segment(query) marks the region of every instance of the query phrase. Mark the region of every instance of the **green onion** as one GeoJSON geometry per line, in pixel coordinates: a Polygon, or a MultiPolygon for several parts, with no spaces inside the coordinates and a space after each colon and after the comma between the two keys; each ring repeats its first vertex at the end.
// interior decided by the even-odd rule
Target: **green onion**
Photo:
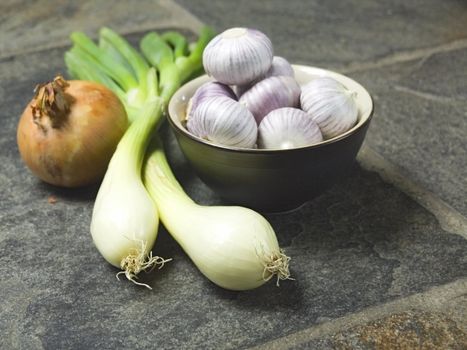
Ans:
{"type": "MultiPolygon", "coordinates": [[[[118,64],[116,64],[111,56],[99,48],[94,42],[83,33],[76,32],[71,35],[72,42],[81,50],[81,56],[86,58],[86,60],[93,64],[104,72],[117,82],[124,90],[129,90],[138,87],[138,82],[133,74],[123,67],[118,64]]],[[[76,49],[71,51],[72,53],[76,53],[76,49]]]]}
{"type": "Polygon", "coordinates": [[[157,74],[150,84],[147,80],[148,71],[150,67],[141,54],[136,50],[123,38],[108,28],[102,28],[100,34],[100,46],[96,45],[92,40],[83,33],[77,32],[70,34],[74,45],[65,55],[65,61],[72,76],[79,79],[96,81],[107,86],[120,98],[126,109],[130,121],[134,121],[138,116],[138,112],[149,98],[157,92],[157,74]]]}
{"type": "Polygon", "coordinates": [[[188,43],[185,37],[179,33],[174,31],[169,31],[162,34],[162,39],[163,39],[169,44],[173,47],[174,55],[175,58],[182,57],[180,56],[185,56],[188,51],[188,43]]]}
{"type": "Polygon", "coordinates": [[[174,54],[171,47],[155,32],[151,32],[144,36],[140,43],[140,47],[141,51],[147,60],[155,67],[161,70],[168,65],[174,62],[174,54]]]}
{"type": "Polygon", "coordinates": [[[209,280],[221,287],[232,290],[246,290],[258,287],[276,275],[278,285],[279,280],[291,279],[288,266],[290,258],[285,255],[279,247],[274,230],[266,219],[255,211],[240,206],[202,206],[197,204],[185,193],[172,172],[165,156],[160,142],[156,140],[151,145],[148,151],[148,156],[144,164],[143,175],[144,184],[158,207],[161,221],[172,236],[176,240],[198,268],[209,280]]]}
{"type": "MultiPolygon", "coordinates": [[[[170,46],[160,39],[170,51],[154,52],[163,58],[151,67],[147,60],[122,37],[108,28],[102,28],[100,32],[99,47],[83,33],[72,33],[71,38],[74,45],[65,55],[65,60],[68,70],[75,78],[96,81],[110,88],[122,101],[129,117],[131,124],[119,143],[113,155],[96,198],[91,223],[91,233],[95,244],[102,256],[111,264],[123,270],[116,275],[124,274],[130,280],[137,284],[136,279],[139,272],[157,265],[161,266],[168,260],[152,255],[151,251],[157,236],[159,219],[157,207],[145,188],[141,176],[141,168],[147,146],[158,125],[163,121],[163,115],[170,98],[183,81],[180,77],[181,70],[174,61],[174,54],[170,46]],[[157,68],[159,70],[160,82],[158,82],[157,68]]],[[[183,67],[184,74],[191,74],[199,68],[200,62],[193,59],[183,67]]],[[[149,44],[153,45],[160,38],[155,34],[149,36],[149,44]]],[[[152,46],[151,50],[146,50],[146,54],[151,55],[153,51],[161,48],[152,46]]]]}
{"type": "Polygon", "coordinates": [[[203,68],[202,61],[202,57],[204,49],[211,39],[215,36],[215,32],[209,27],[203,27],[200,32],[198,40],[194,44],[190,51],[189,57],[179,57],[176,59],[176,63],[180,70],[180,78],[183,82],[190,77],[192,73],[198,70],[203,68]]]}
{"type": "Polygon", "coordinates": [[[157,257],[153,257],[150,253],[157,236],[159,222],[157,208],[143,185],[140,174],[145,151],[151,133],[162,115],[162,101],[156,97],[154,101],[148,102],[140,118],[133,122],[122,138],[109,164],[108,168],[98,192],[94,206],[90,230],[96,247],[105,259],[111,264],[122,269],[127,278],[138,284],[134,279],[139,272],[155,265],[162,264],[168,260],[157,257]]]}

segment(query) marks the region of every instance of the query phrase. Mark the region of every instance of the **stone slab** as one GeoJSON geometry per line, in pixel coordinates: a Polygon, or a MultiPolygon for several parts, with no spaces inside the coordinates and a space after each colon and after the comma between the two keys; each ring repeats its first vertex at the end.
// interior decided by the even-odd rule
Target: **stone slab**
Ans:
{"type": "Polygon", "coordinates": [[[408,310],[404,312],[396,313],[369,323],[354,327],[323,337],[311,340],[302,344],[288,347],[295,350],[306,349],[322,350],[327,349],[352,349],[359,350],[382,349],[467,349],[467,324],[465,317],[467,310],[467,297],[464,295],[446,305],[443,311],[408,310]]]}
{"type": "MultiPolygon", "coordinates": [[[[14,135],[17,118],[34,82],[42,78],[43,71],[18,85],[1,118],[7,122],[2,132],[1,163],[2,167],[2,188],[7,189],[0,218],[2,229],[2,275],[1,290],[8,308],[2,310],[3,325],[11,336],[2,340],[7,344],[29,346],[102,348],[114,346],[137,346],[164,345],[168,347],[205,345],[215,347],[221,344],[234,348],[255,344],[329,318],[337,317],[367,306],[453,280],[465,274],[465,253],[467,245],[460,237],[443,233],[429,214],[395,189],[383,183],[377,175],[359,170],[345,183],[339,185],[322,197],[292,213],[269,216],[282,244],[293,258],[293,273],[296,281],[284,282],[279,289],[271,283],[255,291],[243,293],[227,292],[214,287],[201,276],[166,233],[162,232],[155,253],[173,257],[174,261],[159,273],[150,274],[146,279],[155,289],[151,292],[114,279],[115,269],[106,265],[93,246],[88,230],[95,188],[82,191],[63,191],[40,183],[26,171],[17,154],[14,135]],[[57,198],[57,203],[51,204],[46,200],[50,194],[57,198]]],[[[177,174],[182,173],[183,182],[196,200],[207,204],[219,200],[193,176],[171,140],[171,157],[177,174]]],[[[63,51],[55,51],[15,58],[31,62],[46,60],[59,66],[63,51]]],[[[13,82],[2,79],[3,88],[11,86],[13,82]]],[[[8,64],[4,62],[1,70],[10,70],[8,64]]]]}
{"type": "Polygon", "coordinates": [[[81,1],[41,0],[37,1],[17,0],[8,0],[0,2],[0,58],[24,51],[29,52],[36,50],[67,45],[69,33],[76,30],[83,31],[95,37],[98,29],[103,26],[108,26],[119,32],[128,33],[156,28],[173,27],[196,29],[198,22],[170,0],[117,0],[112,2],[87,0],[81,1]]]}
{"type": "Polygon", "coordinates": [[[338,68],[351,63],[373,61],[400,52],[440,45],[467,37],[467,7],[463,1],[444,1],[430,0],[422,2],[355,0],[342,2],[337,0],[325,1],[314,0],[310,1],[282,1],[278,0],[262,1],[242,1],[176,0],[206,23],[212,25],[219,31],[232,27],[244,26],[257,28],[263,31],[271,38],[277,54],[287,57],[294,62],[329,68],[338,68]]]}
{"type": "MultiPolygon", "coordinates": [[[[161,270],[142,276],[142,280],[154,287],[153,292],[114,278],[117,270],[106,264],[94,247],[89,232],[91,213],[97,187],[75,190],[63,190],[43,184],[29,173],[20,160],[16,145],[15,134],[18,117],[31,95],[34,85],[63,69],[63,48],[10,57],[0,63],[0,87],[2,91],[0,118],[4,123],[0,131],[0,187],[2,191],[0,214],[0,275],[0,294],[2,301],[0,316],[0,348],[74,348],[78,349],[145,348],[221,348],[233,349],[251,346],[375,305],[465,277],[467,242],[462,237],[444,232],[431,214],[393,187],[384,183],[377,174],[356,167],[351,176],[315,200],[292,212],[267,216],[277,233],[281,245],[292,258],[292,274],[296,281],[285,281],[277,288],[272,282],[256,290],[247,292],[230,292],[216,287],[204,278],[165,231],[160,232],[154,254],[175,259],[161,270]],[[51,195],[57,199],[54,205],[47,200],[51,195]]],[[[166,131],[165,136],[175,173],[196,201],[206,204],[220,203],[219,199],[197,179],[181,155],[170,132],[166,131]]]]}
{"type": "Polygon", "coordinates": [[[350,75],[367,87],[375,99],[376,111],[367,139],[369,145],[388,160],[400,167],[405,175],[437,195],[467,217],[467,52],[467,48],[452,51],[437,53],[419,60],[414,60],[382,68],[352,73],[350,75]]]}

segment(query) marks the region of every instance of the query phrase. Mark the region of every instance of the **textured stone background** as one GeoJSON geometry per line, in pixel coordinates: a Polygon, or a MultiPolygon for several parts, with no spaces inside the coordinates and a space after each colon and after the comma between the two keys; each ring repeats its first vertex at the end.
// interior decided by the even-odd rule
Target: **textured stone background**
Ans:
{"type": "MultiPolygon", "coordinates": [[[[116,1],[111,7],[105,2],[38,1],[33,3],[12,0],[0,3],[0,90],[2,127],[0,131],[0,297],[0,348],[4,349],[211,348],[345,348],[371,349],[383,346],[395,348],[418,344],[427,349],[443,346],[457,350],[467,347],[466,303],[467,235],[465,223],[467,184],[466,172],[467,106],[467,5],[461,1],[388,2],[379,1],[324,2],[314,1],[178,1],[198,19],[171,1],[116,1]],[[254,291],[237,293],[220,289],[205,279],[163,229],[153,253],[175,259],[161,270],[141,277],[155,289],[151,291],[114,278],[117,270],[107,265],[94,247],[88,230],[97,187],[67,191],[44,184],[32,176],[21,162],[16,145],[16,124],[35,84],[64,71],[63,54],[67,48],[69,31],[81,28],[93,36],[102,24],[114,27],[135,41],[149,29],[178,28],[188,33],[200,28],[200,20],[220,30],[233,26],[253,26],[268,33],[278,52],[294,62],[341,70],[367,86],[376,101],[376,111],[365,146],[370,152],[363,153],[349,178],[294,212],[267,215],[287,253],[292,256],[292,273],[296,280],[283,282],[278,289],[272,282],[254,291]],[[408,195],[399,189],[398,180],[382,180],[385,163],[398,169],[400,177],[418,186],[408,195]],[[446,208],[439,213],[419,200],[418,192],[446,208]],[[444,216],[461,218],[455,230],[437,221],[444,216]],[[380,155],[384,166],[373,166],[372,153],[380,155]],[[49,196],[57,198],[55,205],[48,202],[49,196]]],[[[174,171],[193,199],[207,205],[222,202],[195,176],[181,154],[169,130],[163,130],[174,171]]]]}

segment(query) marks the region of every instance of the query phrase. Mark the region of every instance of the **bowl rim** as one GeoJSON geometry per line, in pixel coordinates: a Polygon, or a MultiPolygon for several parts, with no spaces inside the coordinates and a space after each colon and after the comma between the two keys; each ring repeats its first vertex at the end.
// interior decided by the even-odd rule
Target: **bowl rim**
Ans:
{"type": "Polygon", "coordinates": [[[214,81],[214,79],[205,74],[189,81],[182,85],[173,95],[169,102],[168,109],[168,114],[167,118],[171,126],[179,132],[196,142],[215,149],[236,153],[255,154],[269,154],[284,153],[315,149],[327,146],[348,138],[366,126],[372,119],[374,111],[374,100],[372,96],[365,87],[353,79],[347,76],[334,71],[317,67],[297,64],[292,64],[294,71],[301,70],[320,76],[336,76],[345,80],[350,81],[358,86],[367,96],[370,106],[369,110],[361,117],[363,121],[358,123],[353,127],[344,133],[335,137],[311,145],[286,149],[261,149],[234,147],[217,144],[207,141],[192,134],[182,126],[179,120],[180,126],[172,119],[178,119],[175,105],[181,100],[186,100],[188,104],[186,96],[182,93],[193,85],[203,82],[214,81]]]}

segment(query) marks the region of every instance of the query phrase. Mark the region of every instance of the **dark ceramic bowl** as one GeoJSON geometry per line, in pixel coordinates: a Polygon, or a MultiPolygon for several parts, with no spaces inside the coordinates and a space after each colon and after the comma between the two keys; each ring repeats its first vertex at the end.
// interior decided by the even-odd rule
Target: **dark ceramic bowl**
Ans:
{"type": "Polygon", "coordinates": [[[187,83],[174,94],[169,105],[169,120],[182,151],[201,179],[220,196],[232,204],[237,204],[263,211],[280,211],[293,209],[321,193],[341,178],[352,165],[362,144],[373,113],[373,101],[366,89],[352,79],[337,73],[313,67],[294,65],[296,80],[302,85],[317,77],[330,76],[357,93],[357,101],[359,112],[357,124],[347,132],[334,138],[310,146],[284,150],[264,150],[236,148],[216,145],[190,134],[183,125],[187,103],[199,86],[211,79],[207,76],[202,76],[187,83]]]}

